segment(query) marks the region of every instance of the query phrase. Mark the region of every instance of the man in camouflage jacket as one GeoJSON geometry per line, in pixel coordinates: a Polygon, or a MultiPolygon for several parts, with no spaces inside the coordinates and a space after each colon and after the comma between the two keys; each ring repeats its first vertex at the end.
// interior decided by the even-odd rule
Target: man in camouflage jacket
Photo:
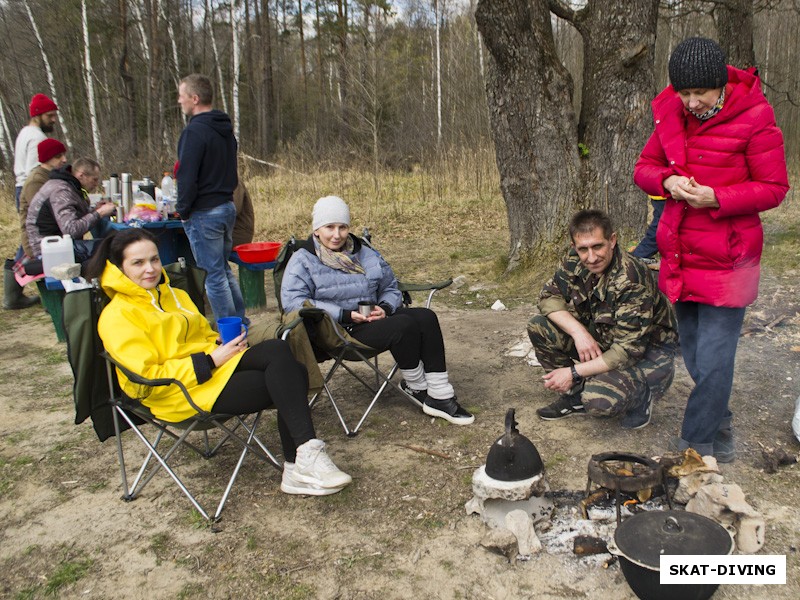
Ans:
{"type": "Polygon", "coordinates": [[[653,402],[663,395],[672,383],[677,336],[677,325],[672,306],[659,290],[651,270],[642,262],[620,249],[610,219],[602,211],[586,210],[575,214],[569,226],[572,246],[562,265],[544,286],[539,299],[540,314],[530,319],[527,329],[538,359],[547,372],[543,378],[545,388],[561,393],[557,401],[536,411],[543,420],[553,420],[576,414],[588,414],[598,417],[622,416],[622,428],[638,429],[650,423],[653,402]]]}

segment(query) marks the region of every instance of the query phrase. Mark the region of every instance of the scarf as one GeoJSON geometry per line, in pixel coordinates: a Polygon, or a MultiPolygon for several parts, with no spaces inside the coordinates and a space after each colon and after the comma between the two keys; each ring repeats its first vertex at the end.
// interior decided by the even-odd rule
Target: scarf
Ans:
{"type": "Polygon", "coordinates": [[[354,243],[352,238],[348,236],[346,243],[340,251],[334,251],[328,248],[315,239],[316,254],[323,264],[333,269],[339,270],[349,274],[365,274],[365,270],[360,264],[353,253],[354,247],[354,243]]]}
{"type": "Polygon", "coordinates": [[[704,113],[698,114],[690,110],[689,112],[701,121],[705,121],[718,114],[723,107],[724,102],[725,98],[725,89],[723,86],[722,92],[714,107],[713,107],[704,113]]]}

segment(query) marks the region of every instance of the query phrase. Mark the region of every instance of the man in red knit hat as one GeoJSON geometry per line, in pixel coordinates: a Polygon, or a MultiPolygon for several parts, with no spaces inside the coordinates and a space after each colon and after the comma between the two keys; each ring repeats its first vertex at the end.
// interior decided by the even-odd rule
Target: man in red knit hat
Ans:
{"type": "Polygon", "coordinates": [[[32,97],[29,107],[30,122],[20,132],[16,139],[14,168],[15,180],[15,199],[17,211],[19,212],[19,197],[25,181],[32,170],[39,164],[38,155],[38,144],[47,138],[46,134],[51,133],[54,129],[57,117],[58,106],[50,98],[43,94],[37,94],[32,97]]]}

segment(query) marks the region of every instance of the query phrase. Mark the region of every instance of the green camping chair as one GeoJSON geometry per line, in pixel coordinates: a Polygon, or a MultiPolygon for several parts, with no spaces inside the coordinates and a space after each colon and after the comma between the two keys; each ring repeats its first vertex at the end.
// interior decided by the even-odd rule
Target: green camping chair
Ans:
{"type": "MultiPolygon", "coordinates": [[[[262,412],[246,415],[229,415],[209,413],[197,407],[183,384],[175,379],[146,379],[111,358],[105,351],[97,332],[97,320],[108,299],[95,281],[92,288],[67,293],[64,300],[64,322],[67,335],[68,356],[75,378],[73,393],[76,407],[76,425],[90,416],[100,441],[115,435],[124,500],[130,501],[136,498],[159,471],[165,471],[205,520],[215,521],[219,519],[246,457],[251,454],[281,471],[282,465],[255,434],[262,412]],[[207,511],[176,472],[175,460],[180,449],[186,448],[207,459],[216,455],[228,442],[238,445],[241,451],[213,516],[207,511]],[[144,397],[149,387],[177,385],[188,402],[198,413],[194,417],[178,423],[168,422],[157,418],[138,399],[129,397],[121,391],[117,378],[117,371],[123,372],[128,379],[141,387],[144,397]],[[130,483],[122,433],[129,428],[145,448],[146,455],[134,478],[130,483]],[[144,426],[153,428],[153,435],[148,437],[144,426]],[[211,434],[218,432],[218,439],[213,443],[211,434]],[[195,443],[196,434],[200,434],[200,443],[195,443]]],[[[186,290],[198,306],[202,306],[204,271],[178,263],[164,268],[169,272],[171,284],[186,290]]]]}
{"type": "MultiPolygon", "coordinates": [[[[356,435],[378,401],[389,387],[393,388],[405,399],[421,409],[421,405],[406,393],[392,380],[398,369],[397,362],[386,372],[379,368],[378,356],[383,352],[369,347],[356,340],[324,310],[313,307],[309,302],[306,307],[288,315],[284,313],[280,292],[284,271],[292,255],[298,250],[314,252],[313,243],[310,239],[301,241],[292,236],[282,247],[273,270],[274,285],[277,302],[284,325],[284,335],[288,334],[294,326],[301,322],[305,325],[317,362],[334,361],[325,375],[321,390],[313,395],[308,404],[313,407],[324,393],[330,402],[347,436],[352,438],[356,435]],[[354,428],[350,428],[328,383],[341,367],[357,380],[372,394],[372,398],[354,428]],[[374,377],[365,378],[347,362],[366,365],[374,377]]],[[[452,284],[452,278],[436,283],[409,284],[400,282],[399,286],[405,307],[412,304],[411,292],[428,291],[425,307],[429,308],[435,293],[452,284]]],[[[365,227],[360,241],[372,249],[370,233],[365,227]]]]}

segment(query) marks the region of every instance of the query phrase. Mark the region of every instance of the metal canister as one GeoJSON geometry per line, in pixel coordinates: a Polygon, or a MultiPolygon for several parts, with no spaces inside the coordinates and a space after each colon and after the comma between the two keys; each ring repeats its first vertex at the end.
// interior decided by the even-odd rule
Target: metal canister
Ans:
{"type": "Polygon", "coordinates": [[[120,187],[119,178],[116,173],[112,173],[109,178],[109,188],[108,192],[109,196],[113,198],[115,194],[120,194],[120,187]]]}
{"type": "Polygon", "coordinates": [[[131,173],[122,173],[120,182],[121,186],[121,197],[124,214],[127,215],[130,211],[132,207],[133,195],[133,181],[131,173]]]}

